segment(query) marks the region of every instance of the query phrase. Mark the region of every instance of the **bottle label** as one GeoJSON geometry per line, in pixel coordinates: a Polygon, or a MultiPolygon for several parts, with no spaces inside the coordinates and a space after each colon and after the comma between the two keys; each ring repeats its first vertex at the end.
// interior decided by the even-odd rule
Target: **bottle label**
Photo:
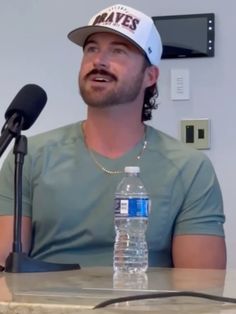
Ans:
{"type": "Polygon", "coordinates": [[[116,198],[115,201],[115,217],[148,217],[149,211],[149,199],[147,198],[136,198],[124,199],[116,198]]]}

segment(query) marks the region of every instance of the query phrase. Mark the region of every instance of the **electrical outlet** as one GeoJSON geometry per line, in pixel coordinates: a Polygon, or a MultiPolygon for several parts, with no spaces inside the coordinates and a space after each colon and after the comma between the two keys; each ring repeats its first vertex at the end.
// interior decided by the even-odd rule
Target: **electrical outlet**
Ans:
{"type": "Polygon", "coordinates": [[[182,141],[188,145],[193,147],[197,149],[210,149],[210,120],[208,119],[198,119],[194,120],[188,119],[190,120],[181,120],[181,141],[182,141]]]}

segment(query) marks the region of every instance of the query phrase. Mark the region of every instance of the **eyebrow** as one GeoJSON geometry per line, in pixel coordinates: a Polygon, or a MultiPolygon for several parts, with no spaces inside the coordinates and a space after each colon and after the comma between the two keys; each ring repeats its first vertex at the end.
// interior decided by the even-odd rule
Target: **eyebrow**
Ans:
{"type": "MultiPolygon", "coordinates": [[[[126,48],[132,47],[131,46],[131,44],[119,41],[113,41],[109,44],[112,45],[117,45],[122,46],[126,48]]],[[[89,44],[97,44],[96,40],[89,39],[87,40],[86,40],[84,44],[83,49],[89,44]]]]}

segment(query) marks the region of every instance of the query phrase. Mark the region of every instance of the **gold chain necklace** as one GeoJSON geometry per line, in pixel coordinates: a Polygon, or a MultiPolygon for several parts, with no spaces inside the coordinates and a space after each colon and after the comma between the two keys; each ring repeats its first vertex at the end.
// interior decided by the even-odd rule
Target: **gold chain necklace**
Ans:
{"type": "MultiPolygon", "coordinates": [[[[82,131],[84,138],[84,142],[89,153],[93,161],[99,169],[106,173],[106,174],[113,175],[124,173],[124,170],[110,170],[104,167],[96,158],[92,150],[90,149],[89,148],[86,141],[86,138],[83,126],[83,124],[81,124],[82,131]]],[[[146,149],[148,143],[147,141],[146,126],[145,129],[145,133],[142,147],[139,153],[136,157],[137,160],[139,161],[141,158],[143,154],[146,149]]]]}

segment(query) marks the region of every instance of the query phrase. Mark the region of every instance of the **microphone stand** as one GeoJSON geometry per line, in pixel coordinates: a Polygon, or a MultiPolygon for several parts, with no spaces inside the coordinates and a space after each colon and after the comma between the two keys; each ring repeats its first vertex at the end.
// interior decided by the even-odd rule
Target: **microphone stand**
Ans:
{"type": "Polygon", "coordinates": [[[80,269],[80,264],[65,264],[45,262],[45,261],[34,259],[30,257],[26,254],[22,252],[21,232],[22,218],[22,176],[23,170],[24,158],[27,153],[27,139],[25,136],[21,135],[19,131],[16,137],[13,152],[15,156],[15,164],[14,187],[14,218],[13,239],[12,252],[8,256],[6,260],[5,267],[5,271],[11,273],[34,272],[39,272],[60,271],[80,269]]]}
{"type": "Polygon", "coordinates": [[[1,131],[0,142],[0,158],[4,152],[11,141],[11,140],[19,134],[20,134],[23,124],[23,118],[21,117],[16,113],[14,113],[5,123],[1,131]]]}

